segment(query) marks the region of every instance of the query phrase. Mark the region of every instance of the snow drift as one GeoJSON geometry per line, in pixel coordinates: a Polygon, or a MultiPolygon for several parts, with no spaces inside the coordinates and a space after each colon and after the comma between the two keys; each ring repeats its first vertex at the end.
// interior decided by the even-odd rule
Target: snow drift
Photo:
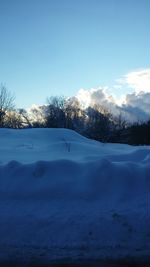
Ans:
{"type": "Polygon", "coordinates": [[[76,259],[113,258],[136,257],[149,256],[150,246],[150,230],[149,226],[150,216],[150,150],[149,146],[138,147],[116,144],[105,144],[85,138],[73,131],[64,129],[39,129],[17,130],[0,129],[0,260],[7,259],[20,259],[29,261],[33,258],[47,260],[66,258],[76,259]]]}

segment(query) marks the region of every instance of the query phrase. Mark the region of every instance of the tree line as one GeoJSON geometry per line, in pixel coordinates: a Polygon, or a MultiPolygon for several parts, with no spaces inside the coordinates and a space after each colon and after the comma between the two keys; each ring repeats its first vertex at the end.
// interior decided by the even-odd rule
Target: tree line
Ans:
{"type": "Polygon", "coordinates": [[[60,96],[55,96],[47,98],[47,104],[37,108],[33,108],[29,113],[24,109],[16,109],[14,102],[15,99],[11,92],[7,90],[6,86],[0,85],[0,128],[11,128],[15,129],[30,128],[65,128],[74,130],[87,137],[93,139],[104,142],[126,143],[136,145],[150,144],[150,120],[146,122],[140,123],[139,122],[132,124],[126,121],[121,114],[114,116],[109,110],[104,107],[100,105],[93,105],[92,107],[82,108],[79,102],[76,97],[67,98],[60,96]]]}

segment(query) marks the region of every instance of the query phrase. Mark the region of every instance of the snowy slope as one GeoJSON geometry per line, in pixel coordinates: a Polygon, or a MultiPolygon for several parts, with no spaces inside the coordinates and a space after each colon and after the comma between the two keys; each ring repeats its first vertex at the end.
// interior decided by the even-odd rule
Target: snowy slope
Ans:
{"type": "Polygon", "coordinates": [[[26,260],[30,260],[34,258],[43,260],[65,258],[79,259],[96,258],[109,258],[149,256],[150,246],[150,230],[149,226],[150,216],[150,147],[133,147],[128,145],[112,144],[105,144],[87,139],[73,131],[64,129],[39,129],[17,130],[0,129],[0,259],[19,258],[26,260]]]}

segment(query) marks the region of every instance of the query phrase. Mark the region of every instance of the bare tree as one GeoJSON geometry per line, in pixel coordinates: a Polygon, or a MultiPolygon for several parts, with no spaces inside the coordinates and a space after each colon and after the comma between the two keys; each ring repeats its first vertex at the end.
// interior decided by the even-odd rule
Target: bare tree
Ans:
{"type": "Polygon", "coordinates": [[[28,113],[25,109],[19,109],[18,111],[18,115],[19,113],[21,120],[22,118],[22,127],[25,128],[31,128],[32,127],[30,119],[28,113]]]}
{"type": "Polygon", "coordinates": [[[65,104],[65,108],[66,124],[66,128],[74,129],[78,131],[78,132],[82,132],[83,130],[85,117],[85,113],[84,110],[81,109],[81,106],[77,98],[76,97],[72,97],[68,99],[67,100],[65,104]]]}
{"type": "Polygon", "coordinates": [[[55,128],[64,128],[65,126],[65,114],[64,109],[65,101],[65,97],[61,96],[60,97],[56,96],[54,96],[47,99],[48,104],[47,109],[47,113],[45,119],[45,123],[46,127],[55,128]]]}
{"type": "Polygon", "coordinates": [[[5,116],[8,114],[6,113],[14,109],[14,99],[15,99],[13,94],[8,90],[7,89],[5,86],[1,85],[0,86],[0,127],[4,127],[5,116]]]}
{"type": "Polygon", "coordinates": [[[17,110],[12,110],[14,111],[8,111],[6,117],[5,115],[4,126],[8,128],[18,129],[23,128],[22,116],[21,115],[17,110]]]}
{"type": "Polygon", "coordinates": [[[87,127],[86,132],[88,136],[88,137],[104,142],[108,141],[112,132],[112,124],[113,126],[112,116],[110,112],[106,109],[98,105],[94,105],[93,107],[88,107],[86,111],[87,117],[88,115],[87,123],[87,127]]]}

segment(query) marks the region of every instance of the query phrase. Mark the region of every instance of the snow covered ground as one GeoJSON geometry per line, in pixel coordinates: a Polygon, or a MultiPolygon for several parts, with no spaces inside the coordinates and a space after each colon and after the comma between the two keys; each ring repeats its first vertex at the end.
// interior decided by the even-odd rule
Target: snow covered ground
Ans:
{"type": "Polygon", "coordinates": [[[119,144],[105,144],[87,139],[73,131],[64,129],[34,129],[20,130],[0,129],[0,260],[12,259],[29,261],[35,259],[43,260],[68,259],[109,259],[145,257],[150,256],[150,146],[135,147],[119,144]]]}

